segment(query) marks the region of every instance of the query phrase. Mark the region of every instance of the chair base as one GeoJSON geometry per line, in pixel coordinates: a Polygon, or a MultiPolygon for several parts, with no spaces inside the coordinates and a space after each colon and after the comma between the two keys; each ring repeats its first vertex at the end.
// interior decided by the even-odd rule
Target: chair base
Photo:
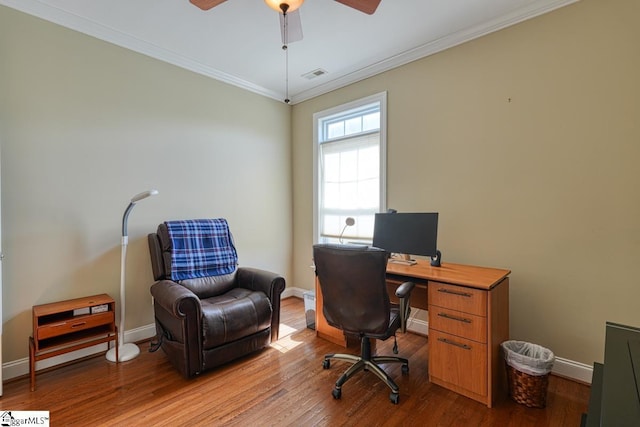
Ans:
{"type": "Polygon", "coordinates": [[[361,343],[361,356],[349,354],[328,354],[324,356],[323,369],[329,369],[331,364],[330,359],[346,361],[352,364],[339,378],[336,382],[332,394],[335,399],[341,398],[341,389],[345,382],[360,370],[371,371],[391,389],[390,397],[391,403],[398,404],[399,400],[399,389],[393,379],[378,365],[382,363],[402,363],[402,373],[405,374],[409,372],[408,359],[394,356],[371,356],[371,344],[370,339],[365,337],[361,343]]]}

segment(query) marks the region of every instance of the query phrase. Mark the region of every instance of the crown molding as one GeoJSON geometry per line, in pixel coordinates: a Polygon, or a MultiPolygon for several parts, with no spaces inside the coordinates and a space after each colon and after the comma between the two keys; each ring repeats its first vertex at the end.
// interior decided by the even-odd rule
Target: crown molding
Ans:
{"type": "MultiPolygon", "coordinates": [[[[214,79],[278,101],[282,101],[282,94],[241,79],[186,57],[178,53],[150,43],[108,27],[35,0],[0,0],[0,4],[116,45],[177,66],[214,79]]],[[[290,95],[291,105],[302,102],[431,55],[472,40],[574,3],[581,0],[557,0],[548,2],[541,6],[530,5],[474,27],[462,30],[442,38],[407,51],[360,69],[349,71],[345,74],[323,84],[290,95]]]]}
{"type": "Polygon", "coordinates": [[[555,0],[541,7],[535,7],[531,5],[477,26],[465,29],[441,38],[432,42],[422,45],[366,67],[354,71],[323,84],[304,91],[299,92],[291,96],[291,104],[298,103],[321,95],[393,69],[414,61],[421,59],[445,50],[503,29],[574,3],[581,0],[555,0]]]}
{"type": "Polygon", "coordinates": [[[0,4],[90,36],[171,64],[191,71],[273,99],[282,100],[282,94],[272,91],[188,58],[178,53],[148,42],[82,17],[34,0],[0,0],[0,4]]]}

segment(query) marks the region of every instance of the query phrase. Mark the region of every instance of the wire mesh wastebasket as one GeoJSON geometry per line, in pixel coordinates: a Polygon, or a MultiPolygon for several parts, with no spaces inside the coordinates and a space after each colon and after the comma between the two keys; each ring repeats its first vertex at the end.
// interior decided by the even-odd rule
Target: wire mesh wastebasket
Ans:
{"type": "Polygon", "coordinates": [[[515,401],[528,407],[535,408],[545,408],[549,377],[555,358],[553,352],[541,346],[521,341],[512,341],[504,341],[501,345],[503,350],[506,364],[509,395],[515,401]]]}

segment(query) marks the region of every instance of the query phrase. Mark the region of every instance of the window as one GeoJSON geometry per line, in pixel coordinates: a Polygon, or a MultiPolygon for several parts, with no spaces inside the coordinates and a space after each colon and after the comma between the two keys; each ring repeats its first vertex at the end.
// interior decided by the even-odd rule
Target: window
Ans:
{"type": "Polygon", "coordinates": [[[338,242],[344,230],[342,237],[345,241],[370,242],[373,236],[374,214],[386,210],[386,93],[382,93],[314,114],[314,241],[322,243],[338,242]],[[355,225],[345,228],[345,222],[348,217],[355,218],[355,225]]]}

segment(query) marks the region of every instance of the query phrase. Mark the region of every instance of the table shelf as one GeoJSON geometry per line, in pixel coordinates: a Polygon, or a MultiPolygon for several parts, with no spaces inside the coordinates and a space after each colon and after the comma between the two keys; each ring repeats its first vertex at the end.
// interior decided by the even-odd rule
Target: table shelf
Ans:
{"type": "Polygon", "coordinates": [[[115,324],[115,302],[108,294],[101,294],[92,296],[34,306],[32,310],[33,318],[33,334],[29,339],[29,352],[31,391],[35,391],[35,362],[99,344],[115,341],[116,349],[116,360],[118,360],[118,341],[117,328],[115,324]]]}

